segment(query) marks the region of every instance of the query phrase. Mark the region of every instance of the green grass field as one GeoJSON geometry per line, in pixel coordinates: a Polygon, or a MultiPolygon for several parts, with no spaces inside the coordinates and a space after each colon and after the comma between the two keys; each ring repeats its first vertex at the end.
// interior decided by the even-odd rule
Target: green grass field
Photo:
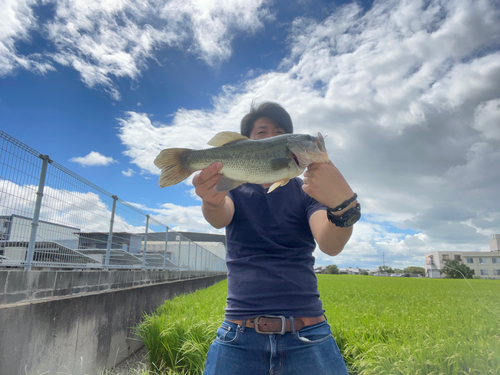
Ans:
{"type": "MultiPolygon", "coordinates": [[[[335,275],[318,275],[318,281],[321,298],[335,338],[352,374],[366,375],[377,374],[450,374],[500,374],[500,282],[493,280],[469,280],[475,293],[465,280],[441,279],[422,279],[335,275]]],[[[202,374],[206,353],[223,318],[226,295],[225,280],[207,289],[166,301],[154,314],[147,316],[138,331],[150,353],[151,371],[158,370],[164,373],[187,374],[202,374]]]]}

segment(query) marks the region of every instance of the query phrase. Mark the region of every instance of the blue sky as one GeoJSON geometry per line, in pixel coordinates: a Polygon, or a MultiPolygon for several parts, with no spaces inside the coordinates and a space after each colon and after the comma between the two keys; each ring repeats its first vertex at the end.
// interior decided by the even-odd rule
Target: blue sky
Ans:
{"type": "Polygon", "coordinates": [[[500,175],[497,171],[500,160],[500,9],[494,0],[416,1],[239,1],[215,2],[178,0],[137,3],[125,1],[58,1],[6,0],[0,18],[0,129],[124,200],[137,204],[177,230],[216,231],[205,223],[189,182],[163,189],[157,188],[158,171],[152,162],[161,149],[176,146],[202,148],[217,131],[238,129],[239,120],[249,109],[252,101],[276,100],[291,112],[297,133],[326,133],[330,159],[337,165],[360,197],[364,215],[342,255],[332,259],[316,251],[317,264],[373,268],[381,264],[384,252],[386,264],[400,268],[409,265],[423,265],[426,250],[488,250],[489,235],[500,232],[500,175]]]}

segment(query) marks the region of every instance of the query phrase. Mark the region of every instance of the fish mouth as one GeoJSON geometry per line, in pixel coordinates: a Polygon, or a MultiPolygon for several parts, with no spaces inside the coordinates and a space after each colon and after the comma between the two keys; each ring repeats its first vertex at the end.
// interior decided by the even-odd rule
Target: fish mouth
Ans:
{"type": "Polygon", "coordinates": [[[291,156],[295,162],[299,169],[304,169],[313,163],[328,163],[329,160],[325,145],[324,138],[319,132],[318,137],[308,136],[306,141],[302,141],[295,142],[289,147],[291,156]]]}

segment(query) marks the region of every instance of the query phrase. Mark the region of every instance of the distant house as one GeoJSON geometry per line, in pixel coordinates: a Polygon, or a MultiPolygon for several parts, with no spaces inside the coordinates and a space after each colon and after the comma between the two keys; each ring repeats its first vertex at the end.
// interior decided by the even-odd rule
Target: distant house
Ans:
{"type": "Polygon", "coordinates": [[[348,273],[352,275],[359,275],[363,274],[363,270],[358,267],[354,267],[356,268],[352,268],[348,269],[348,273]]]}
{"type": "Polygon", "coordinates": [[[314,267],[314,272],[317,274],[323,274],[325,271],[325,267],[320,266],[315,268],[314,267]]]}

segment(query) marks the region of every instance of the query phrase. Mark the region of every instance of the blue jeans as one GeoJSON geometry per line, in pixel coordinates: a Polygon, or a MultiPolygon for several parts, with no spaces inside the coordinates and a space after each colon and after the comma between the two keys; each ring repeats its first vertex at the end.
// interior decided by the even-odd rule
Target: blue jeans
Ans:
{"type": "Polygon", "coordinates": [[[266,335],[257,333],[254,329],[239,326],[233,323],[224,321],[217,331],[217,337],[210,347],[207,358],[204,375],[305,375],[309,374],[320,375],[344,375],[348,374],[343,358],[333,337],[329,325],[326,321],[291,333],[266,335]]]}

